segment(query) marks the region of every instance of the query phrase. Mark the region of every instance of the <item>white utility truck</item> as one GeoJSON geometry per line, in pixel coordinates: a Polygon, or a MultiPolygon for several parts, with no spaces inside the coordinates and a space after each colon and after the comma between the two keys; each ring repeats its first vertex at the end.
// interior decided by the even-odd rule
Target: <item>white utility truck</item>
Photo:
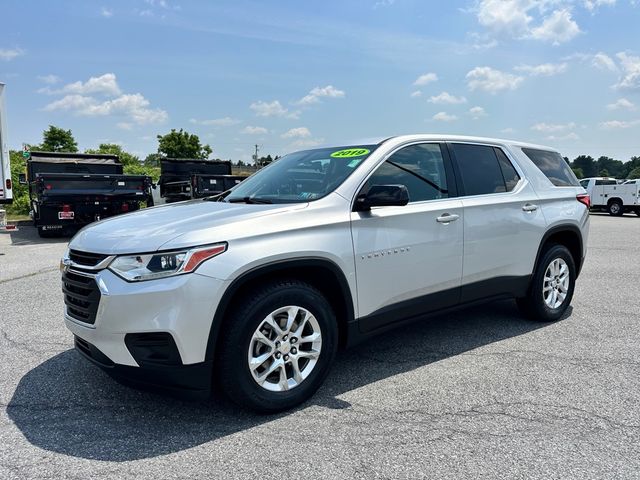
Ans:
{"type": "Polygon", "coordinates": [[[9,154],[6,124],[6,114],[4,98],[4,93],[5,85],[0,82],[0,209],[2,204],[7,204],[12,203],[13,197],[9,154]]]}
{"type": "Polygon", "coordinates": [[[594,177],[580,180],[580,184],[586,189],[590,197],[592,209],[605,210],[611,215],[616,216],[634,212],[640,217],[640,180],[629,180],[621,184],[615,178],[601,177],[594,177]]]}

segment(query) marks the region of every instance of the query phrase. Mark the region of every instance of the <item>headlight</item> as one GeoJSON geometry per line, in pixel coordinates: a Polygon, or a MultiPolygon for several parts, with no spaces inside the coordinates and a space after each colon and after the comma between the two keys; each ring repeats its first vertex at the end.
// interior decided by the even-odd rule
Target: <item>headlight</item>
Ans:
{"type": "Polygon", "coordinates": [[[205,261],[222,253],[227,249],[227,243],[176,251],[161,252],[148,254],[118,256],[112,261],[108,268],[123,279],[134,282],[149,280],[193,272],[205,261]]]}

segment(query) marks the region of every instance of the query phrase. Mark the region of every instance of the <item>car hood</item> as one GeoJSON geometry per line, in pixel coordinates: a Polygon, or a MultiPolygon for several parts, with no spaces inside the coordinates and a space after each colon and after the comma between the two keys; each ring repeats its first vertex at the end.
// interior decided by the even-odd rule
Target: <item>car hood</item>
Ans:
{"type": "Polygon", "coordinates": [[[106,219],[88,226],[79,231],[69,244],[70,249],[90,252],[108,254],[144,253],[173,247],[167,244],[181,236],[206,231],[209,244],[227,240],[227,238],[217,238],[216,231],[223,230],[228,231],[230,226],[266,216],[282,215],[295,210],[303,209],[309,204],[249,204],[194,200],[144,209],[132,213],[106,219]]]}

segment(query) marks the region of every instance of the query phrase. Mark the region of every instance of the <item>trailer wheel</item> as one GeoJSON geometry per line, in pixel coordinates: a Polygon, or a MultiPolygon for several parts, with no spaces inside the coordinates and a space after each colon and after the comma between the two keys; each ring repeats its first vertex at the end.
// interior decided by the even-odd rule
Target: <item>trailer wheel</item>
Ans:
{"type": "Polygon", "coordinates": [[[615,216],[622,216],[624,212],[623,206],[620,200],[613,200],[608,203],[607,210],[610,215],[615,216]]]}

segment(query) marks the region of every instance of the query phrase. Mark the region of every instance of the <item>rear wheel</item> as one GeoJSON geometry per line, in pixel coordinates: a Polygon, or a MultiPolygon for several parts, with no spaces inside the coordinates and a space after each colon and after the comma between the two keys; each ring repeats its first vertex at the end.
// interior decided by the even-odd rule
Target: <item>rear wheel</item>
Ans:
{"type": "Polygon", "coordinates": [[[560,319],[570,304],[574,292],[576,272],[575,263],[569,250],[563,245],[554,244],[547,247],[543,252],[534,273],[527,297],[517,299],[518,306],[523,314],[536,321],[549,322],[560,319]]]}
{"type": "Polygon", "coordinates": [[[284,280],[275,282],[252,294],[252,298],[233,310],[221,333],[222,337],[220,349],[218,353],[219,378],[222,389],[231,400],[245,407],[262,412],[271,413],[289,409],[309,399],[320,386],[328,374],[337,349],[338,337],[336,318],[331,307],[323,295],[311,285],[295,280],[284,280]]]}
{"type": "Polygon", "coordinates": [[[615,201],[612,201],[608,204],[607,209],[608,213],[613,216],[619,216],[623,215],[624,212],[622,203],[618,200],[613,200],[615,201]]]}

